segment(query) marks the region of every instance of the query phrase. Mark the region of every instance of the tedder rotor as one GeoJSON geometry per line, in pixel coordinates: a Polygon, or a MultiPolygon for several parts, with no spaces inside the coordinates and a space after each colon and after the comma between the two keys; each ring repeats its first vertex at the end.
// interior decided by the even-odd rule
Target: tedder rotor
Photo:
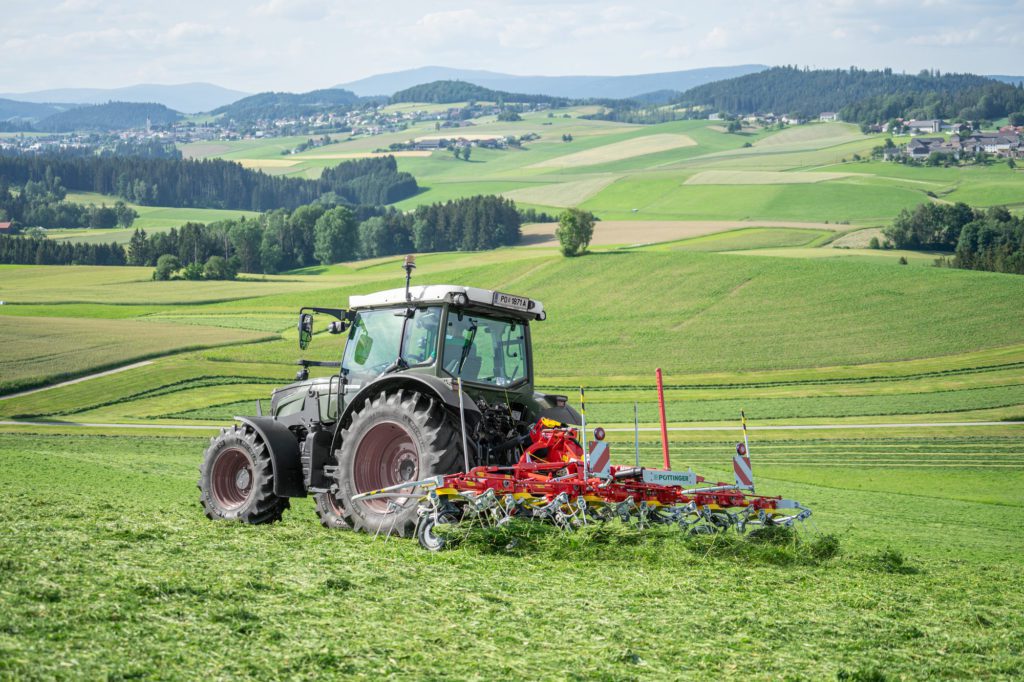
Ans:
{"type": "Polygon", "coordinates": [[[383,499],[408,496],[410,488],[422,491],[416,535],[422,547],[436,552],[446,545],[446,536],[437,532],[439,526],[469,522],[484,525],[500,525],[515,519],[546,522],[568,531],[590,524],[618,520],[641,528],[655,524],[674,525],[692,534],[715,533],[732,528],[742,533],[753,527],[788,526],[811,517],[811,510],[792,500],[755,494],[746,443],[739,443],[734,461],[735,483],[709,483],[695,472],[611,465],[602,428],[595,429],[597,439],[588,453],[579,442],[580,427],[542,418],[529,431],[529,442],[516,463],[510,466],[480,466],[464,472],[435,477],[356,495],[357,500],[383,499]]]}
{"type": "Polygon", "coordinates": [[[347,309],[307,307],[299,311],[299,348],[306,349],[314,334],[314,315],[334,317],[324,332],[347,335],[339,360],[303,360],[295,382],[273,391],[268,415],[257,400],[257,416],[240,417],[211,441],[200,467],[200,500],[207,517],[257,524],[278,521],[293,497],[313,496],[323,526],[418,538],[423,546],[434,551],[446,545],[438,526],[466,522],[500,524],[513,519],[544,521],[566,529],[617,519],[637,525],[673,524],[694,534],[757,526],[790,525],[810,517],[810,510],[795,501],[755,494],[745,433],[733,461],[735,482],[710,482],[691,471],[670,469],[661,375],[657,372],[665,468],[611,465],[603,428],[595,429],[589,444],[585,417],[568,404],[567,396],[535,392],[530,325],[547,318],[543,305],[535,299],[471,287],[448,285],[410,286],[414,257],[405,258],[406,287],[351,298],[347,309]],[[310,378],[310,367],[326,375],[310,378]]]}

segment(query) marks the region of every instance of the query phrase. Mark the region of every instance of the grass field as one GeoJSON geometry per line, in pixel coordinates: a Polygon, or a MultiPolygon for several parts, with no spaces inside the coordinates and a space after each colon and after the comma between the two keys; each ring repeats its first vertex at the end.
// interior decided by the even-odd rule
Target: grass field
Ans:
{"type": "MultiPolygon", "coordinates": [[[[232,678],[390,677],[416,679],[595,679],[707,678],[786,679],[1016,678],[1024,673],[1020,543],[1016,541],[1022,461],[1007,439],[914,438],[831,443],[783,439],[765,446],[762,484],[813,506],[818,530],[839,537],[839,556],[818,560],[790,552],[734,543],[689,542],[674,535],[656,534],[636,545],[579,545],[557,537],[515,553],[466,547],[434,556],[409,542],[321,529],[307,500],[297,500],[281,524],[266,528],[210,523],[196,503],[196,463],[204,439],[138,435],[70,436],[0,434],[1,492],[6,502],[0,511],[0,673],[10,678],[232,678]],[[51,512],[55,499],[63,500],[61,514],[51,512]]],[[[699,461],[723,443],[688,443],[699,461]]]]}
{"type": "MultiPolygon", "coordinates": [[[[168,231],[172,228],[179,228],[187,222],[207,223],[238,218],[243,216],[254,217],[259,213],[248,211],[145,206],[128,203],[139,214],[131,228],[48,230],[47,237],[54,239],[65,239],[88,243],[106,243],[115,242],[123,244],[129,241],[135,229],[142,229],[150,233],[168,231]]],[[[120,199],[114,196],[95,193],[68,193],[66,200],[83,204],[112,205],[120,199]]]]}
{"type": "MultiPolygon", "coordinates": [[[[581,259],[563,259],[543,249],[520,248],[485,254],[440,254],[422,257],[416,278],[423,283],[453,281],[494,289],[527,292],[546,303],[550,319],[535,326],[536,370],[539,384],[571,393],[580,383],[594,388],[596,418],[614,423],[628,421],[633,400],[641,402],[644,422],[653,421],[650,382],[655,367],[662,367],[670,380],[671,422],[730,422],[741,407],[764,422],[900,419],[931,421],[969,417],[1001,419],[1023,417],[1024,314],[1016,303],[1024,294],[1024,280],[1012,276],[869,262],[853,250],[782,246],[830,238],[826,230],[758,227],[727,230],[639,249],[602,251],[581,259]],[[757,258],[697,252],[734,249],[855,254],[847,258],[757,258]],[[572,282],[576,295],[565,297],[565,282],[572,282]],[[643,346],[645,353],[623,353],[621,349],[643,346]]],[[[297,353],[293,328],[294,313],[302,304],[345,304],[349,295],[401,285],[397,258],[386,259],[247,282],[152,282],[146,268],[0,267],[12,386],[95,371],[119,362],[188,347],[218,346],[90,382],[0,402],[0,416],[107,421],[190,418],[217,421],[233,416],[234,404],[267,396],[267,385],[289,379],[297,353]]],[[[340,351],[336,342],[314,351],[332,358],[340,351]]]]}
{"type": "MultiPolygon", "coordinates": [[[[544,301],[549,319],[532,326],[537,388],[570,396],[586,385],[589,421],[608,426],[614,463],[633,462],[633,404],[640,410],[642,464],[660,463],[653,373],[664,369],[673,466],[728,481],[740,410],[748,414],[757,491],[799,499],[815,511],[801,546],[653,535],[639,541],[622,532],[532,536],[513,549],[481,539],[433,556],[413,543],[320,529],[310,500],[297,499],[281,524],[256,528],[207,522],[196,503],[195,472],[208,436],[295,376],[295,314],[301,305],[345,306],[349,296],[403,285],[398,256],[228,282],[153,282],[150,268],[0,266],[0,415],[0,496],[0,679],[384,677],[398,679],[1017,679],[1024,676],[1024,545],[1019,541],[1024,457],[1024,277],[929,267],[939,254],[864,249],[899,210],[931,199],[1022,206],[1024,175],[1000,166],[948,169],[853,161],[881,142],[843,123],[728,134],[701,120],[638,127],[569,117],[527,114],[521,122],[480,121],[473,135],[540,133],[520,151],[475,149],[470,163],[442,153],[398,158],[425,190],[397,208],[481,193],[502,193],[537,209],[581,205],[599,214],[591,255],[567,260],[556,254],[553,224],[527,225],[522,246],[481,253],[419,254],[414,284],[453,283],[525,294],[544,301]],[[151,363],[15,397],[14,390],[96,372],[145,357],[151,363]]],[[[329,164],[436,131],[427,124],[401,133],[357,139],[283,158],[303,137],[191,146],[190,156],[224,156],[273,174],[312,177],[329,164]]],[[[151,209],[147,230],[168,229],[174,221],[219,219],[231,213],[151,209]]],[[[319,333],[305,357],[337,360],[344,341],[319,333]]],[[[50,236],[108,241],[121,235],[84,231],[50,236]]]]}
{"type": "MultiPolygon", "coordinates": [[[[540,136],[519,148],[504,150],[475,148],[470,162],[456,159],[448,152],[398,152],[399,168],[415,175],[423,191],[395,205],[401,210],[478,194],[502,194],[525,206],[555,212],[568,206],[583,206],[605,221],[732,221],[825,223],[875,228],[889,223],[900,210],[935,200],[964,201],[981,207],[995,205],[1024,206],[1024,173],[1015,173],[1003,164],[958,168],[915,168],[892,163],[858,161],[883,141],[881,136],[863,136],[855,126],[841,123],[811,124],[778,131],[751,129],[731,135],[709,121],[677,121],[649,127],[577,118],[584,110],[577,108],[547,114],[530,112],[517,122],[497,122],[493,117],[480,119],[471,131],[436,131],[432,122],[423,122],[401,132],[345,139],[326,147],[281,157],[306,138],[273,138],[187,145],[184,154],[194,158],[221,157],[270,174],[312,178],[343,160],[367,156],[393,143],[440,136],[476,138],[532,134],[540,136]]],[[[150,231],[166,230],[189,220],[204,222],[239,216],[245,212],[139,207],[137,226],[150,231]]],[[[128,241],[130,230],[80,231],[52,232],[51,237],[87,241],[128,241]]],[[[112,203],[116,198],[87,194],[71,196],[74,200],[112,203]]],[[[620,238],[615,244],[638,243],[620,238]]]]}

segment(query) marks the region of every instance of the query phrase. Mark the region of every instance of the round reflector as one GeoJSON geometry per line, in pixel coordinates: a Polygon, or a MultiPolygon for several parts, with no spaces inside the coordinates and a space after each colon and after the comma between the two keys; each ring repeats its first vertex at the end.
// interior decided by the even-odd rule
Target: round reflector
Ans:
{"type": "Polygon", "coordinates": [[[600,441],[604,440],[605,436],[605,430],[601,427],[597,427],[594,431],[594,436],[596,440],[600,441]]]}
{"type": "Polygon", "coordinates": [[[736,450],[737,454],[741,456],[745,456],[748,452],[744,443],[737,443],[736,450]]]}

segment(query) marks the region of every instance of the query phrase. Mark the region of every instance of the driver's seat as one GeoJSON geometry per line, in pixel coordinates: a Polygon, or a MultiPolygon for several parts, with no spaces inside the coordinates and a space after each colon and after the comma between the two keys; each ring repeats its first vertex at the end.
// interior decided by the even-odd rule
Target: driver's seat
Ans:
{"type": "Polygon", "coordinates": [[[481,369],[482,363],[481,359],[476,352],[472,352],[466,359],[463,365],[461,375],[464,380],[469,381],[477,381],[479,378],[479,374],[481,369]]]}

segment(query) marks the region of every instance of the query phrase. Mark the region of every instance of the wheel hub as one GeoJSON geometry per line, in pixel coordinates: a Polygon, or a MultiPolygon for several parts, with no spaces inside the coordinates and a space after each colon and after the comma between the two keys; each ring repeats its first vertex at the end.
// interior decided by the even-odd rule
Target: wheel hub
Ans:
{"type": "MultiPolygon", "coordinates": [[[[405,427],[395,422],[380,422],[371,427],[364,435],[357,446],[353,467],[353,481],[356,492],[364,492],[388,487],[415,480],[419,471],[419,453],[412,436],[405,427]]],[[[379,513],[388,513],[389,500],[379,499],[362,502],[369,508],[379,513]]],[[[410,503],[410,497],[390,498],[393,504],[400,508],[410,503]]]]}
{"type": "Polygon", "coordinates": [[[235,481],[237,489],[246,490],[249,488],[251,481],[251,472],[246,468],[242,468],[237,472],[235,481]]]}
{"type": "Polygon", "coordinates": [[[253,474],[253,464],[250,454],[239,448],[227,448],[218,455],[213,464],[210,476],[212,484],[211,488],[212,496],[217,505],[226,510],[233,510],[243,506],[248,500],[252,492],[253,474]]]}

